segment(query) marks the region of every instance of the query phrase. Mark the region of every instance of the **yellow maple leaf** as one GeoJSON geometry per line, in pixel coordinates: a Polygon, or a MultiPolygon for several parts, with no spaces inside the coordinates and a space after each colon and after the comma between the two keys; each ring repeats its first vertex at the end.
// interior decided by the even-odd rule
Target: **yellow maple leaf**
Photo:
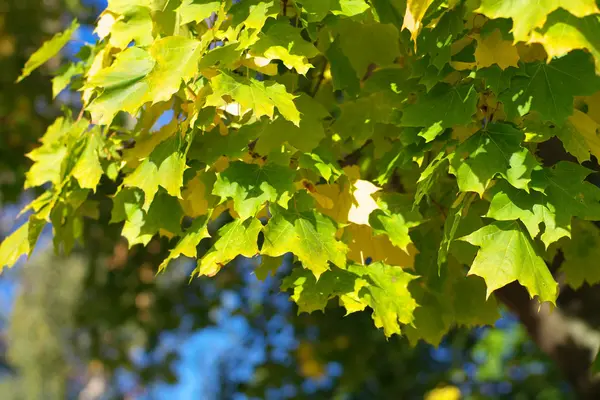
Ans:
{"type": "Polygon", "coordinates": [[[477,68],[483,68],[492,66],[493,64],[497,64],[502,70],[512,66],[518,67],[519,55],[518,51],[511,41],[502,39],[502,34],[499,29],[495,29],[492,33],[485,37],[478,35],[476,36],[477,44],[475,51],[475,57],[477,68]]]}
{"type": "Polygon", "coordinates": [[[549,57],[542,45],[538,43],[532,43],[526,44],[522,42],[516,43],[516,48],[519,54],[521,61],[528,63],[536,61],[540,61],[545,60],[549,57]]]}
{"type": "Polygon", "coordinates": [[[205,184],[202,182],[201,177],[202,172],[200,172],[192,179],[188,183],[186,187],[182,192],[182,198],[180,203],[186,215],[194,218],[208,213],[207,189],[205,184]]]}
{"type": "Polygon", "coordinates": [[[416,48],[416,39],[419,33],[422,28],[422,21],[428,8],[433,2],[433,0],[408,0],[407,3],[402,29],[408,29],[411,33],[411,38],[415,43],[415,50],[416,48]]]}
{"type": "Polygon", "coordinates": [[[373,262],[382,261],[388,264],[411,269],[414,265],[414,258],[417,253],[417,251],[413,244],[409,244],[406,252],[393,245],[385,235],[380,235],[374,236],[371,226],[366,225],[351,224],[344,228],[344,235],[348,240],[348,248],[349,246],[348,258],[358,263],[365,264],[367,260],[373,262]]]}
{"type": "Polygon", "coordinates": [[[600,158],[600,136],[598,136],[598,131],[599,127],[598,123],[587,114],[575,109],[574,113],[567,119],[576,129],[581,135],[587,146],[587,150],[592,154],[598,158],[600,158]]]}
{"type": "Polygon", "coordinates": [[[354,189],[353,194],[354,200],[348,214],[348,221],[358,224],[369,225],[369,216],[371,212],[379,208],[372,195],[381,189],[369,181],[363,180],[357,180],[353,185],[354,189]]]}
{"type": "Polygon", "coordinates": [[[317,201],[317,210],[322,213],[330,217],[340,224],[344,224],[348,222],[348,216],[353,203],[348,184],[343,184],[336,183],[332,184],[323,184],[314,186],[314,191],[308,191],[317,201]]]}
{"type": "Polygon", "coordinates": [[[224,170],[228,168],[229,164],[229,159],[225,156],[220,156],[211,166],[211,167],[214,171],[219,173],[224,171],[224,170]]]}

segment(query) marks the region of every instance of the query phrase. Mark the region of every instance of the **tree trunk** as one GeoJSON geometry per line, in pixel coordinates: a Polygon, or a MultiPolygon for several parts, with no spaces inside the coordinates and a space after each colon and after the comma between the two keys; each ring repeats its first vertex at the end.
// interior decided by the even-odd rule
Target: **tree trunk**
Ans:
{"type": "Polygon", "coordinates": [[[557,365],[580,398],[585,399],[600,399],[600,376],[591,374],[590,367],[600,344],[600,333],[591,326],[585,315],[587,311],[592,311],[598,317],[598,308],[589,306],[586,292],[590,289],[598,297],[598,288],[585,288],[579,291],[574,291],[564,288],[558,303],[560,307],[554,308],[546,302],[540,306],[538,300],[530,299],[526,290],[516,283],[512,283],[496,292],[496,297],[516,314],[527,330],[531,338],[557,365]],[[579,307],[578,315],[570,315],[572,310],[579,307]],[[586,304],[587,310],[580,309],[582,304],[586,304]],[[580,304],[576,307],[572,307],[576,303],[580,304]],[[561,302],[563,295],[565,299],[561,302]]]}

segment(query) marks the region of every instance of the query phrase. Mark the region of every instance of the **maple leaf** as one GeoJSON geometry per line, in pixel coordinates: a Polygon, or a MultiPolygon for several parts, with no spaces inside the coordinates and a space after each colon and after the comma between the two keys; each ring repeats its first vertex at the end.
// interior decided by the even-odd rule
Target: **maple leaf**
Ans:
{"type": "Polygon", "coordinates": [[[300,29],[295,28],[288,24],[283,22],[273,24],[265,31],[263,36],[251,47],[251,52],[256,55],[260,56],[269,60],[278,59],[282,61],[287,68],[294,69],[300,74],[305,75],[312,66],[307,60],[320,54],[317,48],[310,42],[305,41],[302,37],[300,29]]]}
{"type": "Polygon", "coordinates": [[[292,297],[299,306],[299,312],[311,312],[324,309],[330,299],[337,297],[349,313],[364,310],[367,306],[373,309],[373,319],[377,327],[383,328],[386,336],[401,333],[400,324],[410,324],[413,319],[413,313],[417,305],[408,288],[409,283],[418,277],[405,272],[400,268],[380,263],[375,263],[368,266],[356,265],[349,265],[347,270],[336,268],[326,272],[317,280],[311,273],[303,269],[296,268],[289,277],[285,278],[282,285],[283,290],[294,288],[292,297]]]}
{"type": "Polygon", "coordinates": [[[539,164],[527,149],[521,147],[521,143],[524,138],[523,132],[507,124],[490,124],[458,146],[450,161],[451,167],[450,172],[456,176],[460,190],[464,192],[469,191],[477,192],[481,197],[494,176],[500,174],[514,186],[523,189],[528,189],[532,172],[539,164]]]}
{"type": "Polygon", "coordinates": [[[214,13],[218,12],[221,5],[221,2],[217,0],[183,0],[177,9],[177,11],[180,16],[179,24],[184,25],[193,21],[199,23],[208,18],[214,13]]]}
{"type": "Polygon", "coordinates": [[[565,162],[560,162],[551,168],[545,168],[532,174],[532,186],[546,194],[546,208],[551,211],[545,218],[546,232],[542,235],[542,239],[547,245],[563,236],[569,236],[571,220],[573,216],[588,220],[600,220],[600,189],[585,180],[592,171],[575,163],[565,162]]]}
{"type": "Polygon", "coordinates": [[[583,0],[574,2],[569,0],[552,0],[530,1],[508,1],[482,0],[481,5],[476,11],[491,18],[512,18],[513,22],[513,27],[512,31],[515,41],[527,41],[530,37],[531,32],[536,28],[541,28],[544,24],[548,15],[560,7],[566,10],[577,17],[582,17],[600,12],[593,0],[583,0]]]}
{"type": "Polygon", "coordinates": [[[137,187],[143,190],[145,195],[143,209],[147,211],[161,185],[170,195],[181,198],[180,188],[183,186],[183,173],[187,167],[184,153],[180,150],[181,144],[181,138],[177,135],[161,142],[152,152],[148,158],[143,160],[141,164],[129,175],[123,181],[123,186],[137,187]]]}
{"type": "Polygon", "coordinates": [[[317,277],[329,269],[329,262],[339,267],[344,267],[346,263],[346,257],[347,247],[341,242],[336,239],[337,224],[327,216],[313,210],[292,209],[288,210],[272,203],[270,210],[272,216],[263,231],[265,238],[261,254],[276,257],[291,252],[298,257],[299,261],[317,277]]]}
{"type": "Polygon", "coordinates": [[[46,221],[38,219],[33,216],[26,222],[13,232],[0,243],[0,273],[5,266],[11,267],[17,262],[22,255],[30,256],[34,249],[40,235],[46,223],[46,221]]]}
{"type": "Polygon", "coordinates": [[[204,46],[201,41],[178,36],[171,36],[154,41],[149,51],[153,58],[156,62],[156,66],[147,78],[150,89],[146,96],[146,100],[155,103],[169,100],[173,94],[177,92],[181,85],[182,81],[187,81],[197,73],[198,65],[204,46]]]}
{"type": "Polygon", "coordinates": [[[337,30],[340,46],[356,75],[360,80],[364,77],[370,65],[375,64],[379,66],[385,66],[391,64],[400,53],[399,44],[399,33],[396,27],[390,24],[366,23],[361,23],[355,22],[349,19],[341,19],[337,27],[337,30]]]}
{"type": "Polygon", "coordinates": [[[408,29],[411,33],[411,39],[416,42],[416,38],[422,28],[422,21],[428,8],[430,7],[434,0],[408,0],[407,3],[406,12],[404,18],[402,29],[408,29]]]}
{"type": "Polygon", "coordinates": [[[468,124],[471,120],[472,115],[476,113],[477,97],[476,92],[472,86],[453,87],[446,84],[438,84],[429,92],[421,95],[416,103],[406,106],[403,110],[401,125],[409,127],[426,127],[430,129],[433,127],[438,128],[433,137],[428,138],[429,141],[446,128],[449,128],[455,125],[468,124]],[[444,110],[443,115],[438,111],[444,110]]]}
{"type": "Polygon", "coordinates": [[[590,159],[590,154],[600,158],[600,139],[597,133],[600,126],[588,115],[578,110],[574,110],[573,115],[569,116],[563,126],[552,130],[563,144],[566,150],[577,158],[577,160],[581,163],[590,159]]]}
{"type": "Polygon", "coordinates": [[[379,208],[370,213],[368,220],[369,224],[373,229],[374,233],[387,235],[391,243],[408,253],[408,246],[412,241],[409,235],[409,230],[421,224],[423,219],[422,215],[418,211],[413,209],[413,197],[400,194],[384,193],[377,199],[378,207],[379,208]]]}
{"type": "Polygon", "coordinates": [[[548,55],[548,61],[554,57],[560,57],[576,49],[584,49],[589,51],[593,56],[595,60],[596,72],[600,72],[600,52],[598,38],[596,33],[600,28],[600,19],[598,15],[590,15],[583,18],[577,18],[565,10],[559,9],[548,16],[548,18],[542,29],[532,32],[532,36],[529,42],[542,44],[548,55]]]}
{"type": "Polygon", "coordinates": [[[325,131],[323,125],[323,119],[330,115],[323,106],[310,97],[305,94],[302,94],[293,100],[302,117],[298,126],[282,118],[277,118],[271,123],[263,122],[263,128],[260,132],[258,140],[254,149],[257,153],[267,155],[273,150],[281,147],[282,144],[286,142],[299,150],[309,152],[316,148],[322,139],[325,138],[325,131]]]}
{"type": "MultiPolygon", "coordinates": [[[[153,29],[153,23],[149,9],[145,7],[139,7],[133,6],[126,11],[116,20],[112,23],[109,29],[110,35],[109,42],[111,46],[122,49],[126,48],[132,41],[138,46],[148,46],[153,42],[154,38],[152,33],[153,29]]],[[[104,33],[105,37],[108,32],[104,33]]]]}
{"type": "Polygon", "coordinates": [[[504,108],[509,117],[522,116],[532,111],[538,112],[544,120],[552,121],[561,125],[573,111],[573,96],[590,95],[600,89],[600,77],[596,76],[593,66],[588,55],[580,51],[575,51],[561,58],[554,60],[548,64],[544,62],[527,63],[523,68],[526,75],[518,75],[512,78],[509,89],[501,94],[500,98],[504,104],[504,108]]]}
{"type": "Polygon", "coordinates": [[[220,269],[239,255],[247,257],[252,257],[258,254],[258,235],[263,226],[257,218],[250,218],[246,220],[237,219],[227,224],[220,228],[216,235],[216,239],[212,246],[208,251],[198,262],[197,267],[192,274],[211,276],[215,275],[220,269]]]}
{"type": "Polygon", "coordinates": [[[558,293],[558,286],[541,256],[540,256],[530,238],[523,230],[518,222],[512,221],[495,222],[459,239],[480,247],[476,257],[469,271],[469,275],[476,275],[481,277],[486,281],[488,298],[492,292],[516,280],[527,289],[531,297],[538,296],[541,302],[547,301],[554,304],[558,293]]]}
{"type": "Polygon", "coordinates": [[[37,51],[33,53],[27,61],[20,75],[16,81],[19,82],[29,76],[33,71],[58,54],[61,49],[70,41],[72,36],[79,27],[77,20],[73,20],[70,26],[62,32],[56,34],[49,40],[44,43],[37,51]]]}
{"type": "Polygon", "coordinates": [[[495,29],[492,33],[484,37],[478,36],[477,39],[477,46],[475,50],[475,59],[478,68],[482,68],[489,67],[495,64],[504,70],[512,66],[517,68],[519,60],[519,55],[516,47],[509,41],[502,38],[502,34],[499,29],[495,29]]]}
{"type": "Polygon", "coordinates": [[[206,106],[224,106],[228,103],[223,99],[223,96],[229,96],[238,103],[245,110],[252,109],[256,117],[267,116],[272,119],[274,115],[274,110],[276,107],[283,117],[298,126],[300,122],[300,114],[293,102],[294,96],[287,92],[284,86],[280,84],[271,82],[263,82],[252,79],[243,78],[223,72],[222,72],[210,80],[213,93],[206,98],[206,106]]]}
{"type": "Polygon", "coordinates": [[[257,214],[267,201],[286,207],[294,190],[293,181],[295,172],[286,167],[272,163],[268,163],[263,166],[237,161],[230,164],[228,168],[218,174],[212,191],[214,195],[220,196],[222,201],[229,198],[233,199],[235,211],[244,219],[257,214]]]}
{"type": "Polygon", "coordinates": [[[208,215],[204,215],[194,220],[189,228],[185,232],[177,244],[159,266],[159,272],[164,270],[172,260],[176,259],[182,255],[192,258],[197,257],[197,251],[196,249],[202,239],[209,238],[210,236],[207,228],[209,220],[208,215]]]}
{"type": "Polygon", "coordinates": [[[335,15],[341,15],[351,17],[362,13],[368,9],[369,5],[363,0],[301,0],[302,8],[308,13],[308,20],[311,22],[317,22],[322,20],[330,12],[335,15]]]}

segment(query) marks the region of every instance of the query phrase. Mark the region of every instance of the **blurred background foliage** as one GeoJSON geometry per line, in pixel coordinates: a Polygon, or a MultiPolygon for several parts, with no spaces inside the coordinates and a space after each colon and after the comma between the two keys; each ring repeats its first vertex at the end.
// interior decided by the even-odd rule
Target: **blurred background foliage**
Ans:
{"type": "MultiPolygon", "coordinates": [[[[374,329],[368,313],[358,313],[346,317],[334,303],[323,313],[297,315],[297,309],[277,287],[280,277],[268,277],[261,282],[253,272],[260,261],[239,259],[212,279],[188,279],[193,265],[186,260],[170,266],[165,274],[155,275],[169,245],[166,239],[152,241],[145,249],[137,245],[130,251],[118,234],[118,226],[108,225],[109,210],[101,205],[100,221],[86,221],[84,242],[66,259],[52,254],[48,232],[43,235],[40,247],[31,260],[0,276],[0,399],[243,399],[250,398],[369,399],[569,399],[573,394],[552,363],[539,351],[515,317],[506,312],[495,328],[452,331],[437,348],[421,343],[412,347],[405,338],[385,339],[382,332],[374,329]]],[[[6,0],[0,4],[0,216],[0,238],[22,223],[16,212],[35,194],[22,191],[24,173],[29,165],[25,156],[63,106],[78,114],[78,96],[69,88],[53,99],[50,72],[59,68],[60,56],[19,84],[13,84],[27,58],[40,44],[77,17],[82,24],[75,47],[71,45],[61,57],[69,57],[94,39],[91,25],[105,4],[100,0],[6,0]]],[[[289,272],[291,260],[285,259],[277,274],[289,272]]],[[[98,189],[110,194],[115,189],[106,183],[98,189]]]]}

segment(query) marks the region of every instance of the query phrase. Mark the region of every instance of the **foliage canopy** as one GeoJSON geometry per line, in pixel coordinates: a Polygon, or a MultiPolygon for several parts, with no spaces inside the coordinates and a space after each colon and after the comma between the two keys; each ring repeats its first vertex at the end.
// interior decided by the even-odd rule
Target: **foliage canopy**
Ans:
{"type": "MultiPolygon", "coordinates": [[[[33,163],[26,177],[25,188],[44,187],[43,193],[23,210],[31,212],[29,220],[0,245],[0,267],[13,265],[22,254],[31,254],[44,225],[52,223],[55,250],[69,252],[82,237],[83,218],[103,219],[98,196],[111,197],[110,223],[119,223],[130,246],[147,244],[156,234],[170,238],[173,246],[161,269],[182,255],[199,259],[194,274],[213,276],[238,256],[262,258],[257,274],[264,277],[280,265],[282,255],[292,252],[298,263],[282,284],[302,311],[320,310],[335,297],[349,314],[370,308],[375,325],[389,335],[404,333],[414,342],[423,339],[436,345],[452,326],[491,324],[499,317],[494,291],[516,280],[542,302],[555,303],[559,288],[547,265],[561,249],[567,283],[573,286],[600,281],[593,256],[599,243],[600,189],[588,181],[600,153],[598,130],[600,122],[600,11],[594,0],[560,1],[304,0],[134,0],[111,0],[97,23],[98,43],[87,45],[53,77],[54,96],[69,85],[80,92],[83,107],[79,116],[66,115],[56,120],[29,156],[33,163]],[[557,159],[543,155],[544,144],[559,139],[566,152],[557,159]],[[200,241],[210,242],[209,250],[198,255],[200,241]],[[102,185],[117,188],[111,194],[97,189],[102,185]]],[[[32,54],[19,79],[24,78],[66,46],[78,26],[75,22],[32,54]]]]}

